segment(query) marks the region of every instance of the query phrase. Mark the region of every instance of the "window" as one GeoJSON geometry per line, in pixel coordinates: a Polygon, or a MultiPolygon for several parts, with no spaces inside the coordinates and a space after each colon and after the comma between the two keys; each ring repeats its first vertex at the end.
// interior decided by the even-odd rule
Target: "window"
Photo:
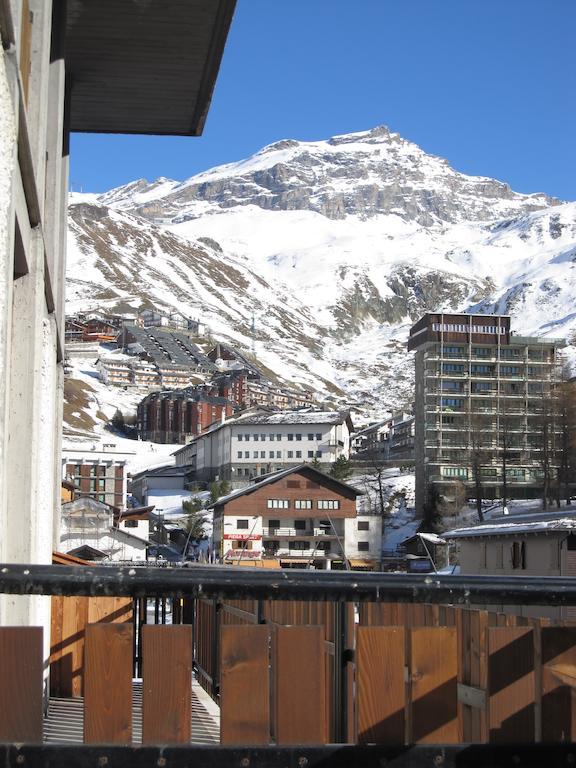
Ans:
{"type": "Polygon", "coordinates": [[[307,437],[308,441],[313,441],[314,439],[314,434],[312,433],[308,433],[307,437]]]}
{"type": "Polygon", "coordinates": [[[244,458],[249,458],[249,451],[245,451],[244,454],[244,458]]]}
{"type": "Polygon", "coordinates": [[[289,488],[300,488],[300,481],[298,480],[287,480],[286,485],[289,488]]]}
{"type": "Polygon", "coordinates": [[[357,524],[357,529],[360,531],[368,531],[369,529],[369,521],[365,521],[359,520],[357,524]]]}
{"type": "Polygon", "coordinates": [[[275,452],[273,451],[269,451],[269,458],[275,458],[275,452]]]}
{"type": "Polygon", "coordinates": [[[278,509],[288,509],[290,504],[289,500],[285,499],[267,499],[267,508],[278,509]]]}
{"type": "Polygon", "coordinates": [[[520,355],[520,350],[513,348],[501,348],[500,355],[501,359],[506,359],[506,360],[518,358],[520,355]]]}
{"type": "Polygon", "coordinates": [[[294,523],[294,528],[297,530],[301,531],[306,529],[306,520],[295,520],[294,523]]]}
{"type": "Polygon", "coordinates": [[[257,459],[259,455],[258,451],[254,451],[253,454],[253,458],[257,459]]]}
{"type": "Polygon", "coordinates": [[[238,451],[237,454],[237,458],[241,459],[243,457],[243,453],[242,451],[238,451]]]}
{"type": "Polygon", "coordinates": [[[464,364],[448,363],[443,363],[443,372],[448,373],[464,373],[464,364]]]}
{"type": "Polygon", "coordinates": [[[302,434],[300,433],[296,433],[295,436],[296,441],[301,441],[302,439],[302,434]]]}
{"type": "Polygon", "coordinates": [[[483,364],[472,364],[471,369],[472,374],[485,374],[492,373],[493,369],[491,366],[483,364]]]}
{"type": "Polygon", "coordinates": [[[243,435],[242,434],[238,434],[237,437],[238,441],[242,441],[243,437],[243,435]]]}
{"type": "Polygon", "coordinates": [[[321,458],[322,454],[323,453],[319,450],[317,450],[315,456],[316,454],[316,458],[321,458]]]}
{"type": "Polygon", "coordinates": [[[269,530],[275,530],[280,528],[280,520],[274,519],[270,519],[268,523],[268,526],[269,530]]]}
{"type": "Polygon", "coordinates": [[[276,434],[276,439],[277,441],[281,441],[282,437],[282,435],[280,434],[276,434]]]}
{"type": "Polygon", "coordinates": [[[309,549],[309,545],[307,541],[289,541],[289,549],[292,550],[300,550],[300,551],[309,549]]]}
{"type": "Polygon", "coordinates": [[[124,522],[125,528],[137,528],[138,526],[138,521],[136,520],[125,520],[124,522]]]}
{"type": "Polygon", "coordinates": [[[322,433],[316,433],[316,435],[315,436],[317,441],[323,440],[322,439],[322,433]]]}
{"type": "Polygon", "coordinates": [[[260,458],[265,458],[266,456],[266,452],[264,451],[260,451],[260,458]]]}
{"type": "Polygon", "coordinates": [[[314,456],[314,451],[311,450],[307,452],[308,459],[309,458],[313,458],[314,456]]]}
{"type": "Polygon", "coordinates": [[[331,542],[329,541],[319,541],[318,543],[317,541],[316,549],[325,553],[329,553],[331,550],[331,542]]]}
{"type": "Polygon", "coordinates": [[[294,501],[295,510],[296,509],[312,509],[312,500],[308,500],[298,499],[294,501]]]}
{"type": "Polygon", "coordinates": [[[358,544],[358,551],[369,551],[370,547],[369,542],[365,541],[359,541],[358,544]]]}
{"type": "Polygon", "coordinates": [[[244,441],[249,441],[250,437],[250,435],[248,434],[244,434],[244,441]]]}
{"type": "Polygon", "coordinates": [[[462,400],[458,398],[453,398],[447,397],[445,398],[441,398],[441,405],[445,407],[454,408],[462,408],[462,400]]]}
{"type": "Polygon", "coordinates": [[[288,433],[287,436],[288,441],[293,441],[294,437],[295,436],[291,433],[288,433]]]}
{"type": "Polygon", "coordinates": [[[270,441],[274,441],[275,437],[276,436],[272,433],[269,433],[268,437],[270,441]]]}
{"type": "Polygon", "coordinates": [[[522,569],[522,570],[526,568],[526,551],[525,542],[513,542],[511,546],[511,561],[513,569],[522,569]]]}
{"type": "Polygon", "coordinates": [[[259,435],[257,434],[253,434],[253,439],[254,441],[258,441],[259,439],[259,435]]]}
{"type": "Polygon", "coordinates": [[[340,509],[340,500],[329,499],[331,500],[317,500],[317,509],[340,509]]]}
{"type": "Polygon", "coordinates": [[[468,472],[467,468],[442,466],[441,469],[441,475],[447,477],[460,477],[465,478],[468,476],[468,472]]]}
{"type": "Polygon", "coordinates": [[[520,371],[519,367],[517,366],[505,365],[501,365],[500,368],[501,374],[505,375],[518,376],[520,371]]]}
{"type": "Polygon", "coordinates": [[[237,529],[248,529],[249,525],[249,523],[248,519],[237,519],[236,524],[237,529]]]}
{"type": "Polygon", "coordinates": [[[302,452],[301,450],[297,450],[295,453],[295,457],[297,458],[301,458],[302,456],[302,452]]]}
{"type": "Polygon", "coordinates": [[[287,458],[293,458],[293,451],[289,450],[288,452],[287,450],[287,458]]]}
{"type": "Polygon", "coordinates": [[[261,441],[265,441],[266,439],[266,434],[260,434],[260,439],[261,441]]]}

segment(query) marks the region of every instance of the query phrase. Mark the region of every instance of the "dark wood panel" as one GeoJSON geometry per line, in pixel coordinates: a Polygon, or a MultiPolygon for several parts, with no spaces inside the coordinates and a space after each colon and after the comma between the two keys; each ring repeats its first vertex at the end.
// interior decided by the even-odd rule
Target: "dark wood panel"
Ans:
{"type": "Polygon", "coordinates": [[[457,694],[457,637],[455,628],[412,628],[411,633],[411,676],[412,698],[412,742],[417,743],[458,743],[457,694]]]}
{"type": "Polygon", "coordinates": [[[144,744],[168,744],[189,743],[191,736],[192,639],[192,627],[188,625],[168,626],[156,625],[143,626],[143,688],[142,735],[144,744]]]}
{"type": "Polygon", "coordinates": [[[1,627],[0,632],[0,742],[42,742],[43,692],[43,631],[41,627],[1,627]]]}
{"type": "Polygon", "coordinates": [[[488,627],[488,677],[490,741],[501,743],[517,743],[534,741],[535,731],[534,702],[535,698],[533,631],[524,627],[488,627]]]}
{"type": "Polygon", "coordinates": [[[221,743],[229,745],[242,744],[268,744],[270,740],[269,631],[267,626],[236,625],[238,626],[221,626],[221,668],[220,697],[221,743]]]}
{"type": "Polygon", "coordinates": [[[541,629],[542,691],[541,705],[542,721],[542,742],[563,741],[576,741],[576,627],[543,627],[541,629]]]}
{"type": "Polygon", "coordinates": [[[275,733],[278,744],[324,744],[327,739],[327,730],[325,702],[326,688],[324,654],[324,627],[297,626],[295,627],[278,627],[274,635],[273,658],[275,713],[276,718],[275,733]]]}
{"type": "Polygon", "coordinates": [[[358,742],[362,744],[372,743],[381,744],[403,744],[405,732],[405,633],[403,628],[376,627],[372,628],[359,627],[357,631],[356,659],[358,742]]]}
{"type": "Polygon", "coordinates": [[[132,669],[133,627],[127,624],[91,624],[86,627],[85,659],[84,739],[86,743],[130,744],[132,737],[132,669]]]}

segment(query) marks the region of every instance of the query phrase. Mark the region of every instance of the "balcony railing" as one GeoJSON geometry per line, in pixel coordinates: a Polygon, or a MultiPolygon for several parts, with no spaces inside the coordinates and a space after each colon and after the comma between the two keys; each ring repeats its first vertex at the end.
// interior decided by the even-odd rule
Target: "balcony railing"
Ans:
{"type": "Polygon", "coordinates": [[[0,627],[0,740],[3,765],[16,768],[64,766],[161,766],[207,765],[240,768],[324,768],[406,766],[572,765],[574,750],[571,671],[576,660],[574,628],[469,608],[476,605],[576,606],[576,579],[541,577],[468,577],[253,569],[209,566],[175,569],[14,565],[0,566],[0,592],[19,595],[75,596],[71,606],[76,615],[81,599],[172,599],[177,607],[174,626],[144,626],[107,620],[86,625],[84,680],[84,731],[93,741],[84,745],[41,745],[42,699],[42,643],[37,627],[0,627]],[[220,746],[192,746],[182,743],[189,739],[190,712],[185,703],[192,667],[220,709],[220,746]],[[143,746],[131,745],[132,687],[132,643],[143,635],[143,746]],[[554,717],[549,716],[548,704],[554,704],[554,717]]]}
{"type": "Polygon", "coordinates": [[[307,537],[331,537],[342,536],[345,534],[340,530],[334,531],[333,529],[313,528],[300,529],[287,527],[263,527],[263,537],[267,538],[271,537],[278,538],[307,537]]]}

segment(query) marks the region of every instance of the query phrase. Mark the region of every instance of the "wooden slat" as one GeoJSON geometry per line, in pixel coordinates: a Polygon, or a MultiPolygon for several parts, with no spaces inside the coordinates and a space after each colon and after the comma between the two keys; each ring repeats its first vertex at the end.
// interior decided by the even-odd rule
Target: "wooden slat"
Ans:
{"type": "Polygon", "coordinates": [[[542,626],[541,631],[542,695],[541,703],[542,721],[541,737],[543,742],[562,741],[576,741],[576,627],[550,627],[542,626]]]}
{"type": "Polygon", "coordinates": [[[43,721],[43,629],[39,627],[1,627],[0,632],[0,742],[42,742],[43,721]]]}
{"type": "Polygon", "coordinates": [[[257,626],[242,625],[238,626],[221,626],[221,676],[220,701],[221,743],[230,745],[243,744],[268,744],[270,740],[270,705],[269,668],[269,628],[263,625],[257,626]]]}
{"type": "Polygon", "coordinates": [[[132,737],[132,669],[133,627],[127,624],[93,624],[86,627],[85,658],[85,685],[84,738],[86,743],[130,744],[132,737]]]}
{"type": "Polygon", "coordinates": [[[311,626],[299,627],[278,627],[275,632],[273,660],[276,724],[275,731],[278,744],[326,744],[327,734],[327,726],[325,714],[325,699],[324,628],[311,626]]]}
{"type": "Polygon", "coordinates": [[[145,625],[143,629],[142,744],[174,744],[189,743],[191,738],[192,638],[192,627],[187,625],[166,626],[160,625],[145,625]]]}
{"type": "Polygon", "coordinates": [[[417,743],[458,743],[457,697],[457,637],[455,628],[412,628],[411,633],[412,724],[412,742],[417,743]]]}
{"type": "Polygon", "coordinates": [[[392,744],[399,745],[404,744],[405,728],[405,630],[399,627],[358,627],[356,656],[358,743],[392,744]]]}
{"type": "Polygon", "coordinates": [[[488,677],[490,741],[500,743],[516,743],[535,741],[534,706],[535,695],[534,684],[534,660],[533,633],[530,628],[520,627],[489,627],[488,631],[488,677]]]}

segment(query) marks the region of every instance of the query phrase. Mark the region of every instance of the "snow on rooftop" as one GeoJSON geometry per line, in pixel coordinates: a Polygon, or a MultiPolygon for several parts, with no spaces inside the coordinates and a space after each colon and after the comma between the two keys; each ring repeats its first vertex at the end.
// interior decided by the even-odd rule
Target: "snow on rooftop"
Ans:
{"type": "Polygon", "coordinates": [[[532,522],[509,522],[494,524],[480,525],[472,527],[455,529],[444,533],[443,536],[447,539],[487,536],[502,535],[511,535],[523,533],[534,533],[550,531],[559,531],[566,530],[570,531],[576,529],[576,519],[568,518],[556,518],[549,520],[543,520],[532,522]]]}

